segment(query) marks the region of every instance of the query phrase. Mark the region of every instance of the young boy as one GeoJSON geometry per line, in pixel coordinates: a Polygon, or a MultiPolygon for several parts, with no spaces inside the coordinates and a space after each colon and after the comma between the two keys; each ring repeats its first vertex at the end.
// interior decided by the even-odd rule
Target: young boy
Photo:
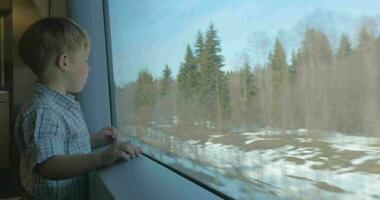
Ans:
{"type": "Polygon", "coordinates": [[[79,104],[70,93],[77,93],[81,91],[86,81],[90,68],[87,62],[90,52],[90,41],[85,31],[71,20],[63,18],[46,18],[40,20],[28,28],[20,40],[18,52],[23,61],[27,64],[38,77],[38,81],[35,86],[35,94],[30,101],[23,106],[16,121],[15,134],[17,144],[21,155],[20,174],[22,184],[32,199],[87,199],[88,185],[86,178],[86,173],[94,169],[112,164],[119,158],[129,159],[138,156],[141,152],[138,148],[127,143],[119,142],[117,131],[109,126],[90,136],[79,104]],[[91,147],[107,143],[114,143],[107,149],[99,153],[91,152],[91,147]]]}

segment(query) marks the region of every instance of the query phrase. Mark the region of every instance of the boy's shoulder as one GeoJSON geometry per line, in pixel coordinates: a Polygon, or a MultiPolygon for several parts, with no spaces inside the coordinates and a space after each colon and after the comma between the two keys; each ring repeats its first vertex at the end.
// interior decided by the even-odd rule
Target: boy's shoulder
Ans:
{"type": "Polygon", "coordinates": [[[56,104],[53,98],[45,94],[36,94],[28,100],[21,108],[19,114],[23,117],[27,116],[40,110],[43,110],[49,112],[55,113],[59,113],[60,112],[59,108],[56,104]]]}
{"type": "Polygon", "coordinates": [[[28,121],[33,120],[37,115],[49,118],[55,118],[55,117],[59,118],[63,117],[64,118],[73,118],[73,113],[80,112],[80,104],[76,101],[74,96],[69,94],[65,95],[58,92],[47,86],[40,83],[35,84],[35,92],[33,96],[21,107],[19,113],[19,117],[21,121],[28,119],[28,121]]]}

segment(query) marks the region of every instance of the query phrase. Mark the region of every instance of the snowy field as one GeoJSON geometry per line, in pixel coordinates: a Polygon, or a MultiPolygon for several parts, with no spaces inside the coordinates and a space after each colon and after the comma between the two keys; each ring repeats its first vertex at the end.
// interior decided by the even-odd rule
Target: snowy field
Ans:
{"type": "Polygon", "coordinates": [[[236,199],[350,199],[380,199],[380,138],[355,136],[338,133],[326,133],[319,131],[310,131],[303,129],[287,131],[275,130],[268,128],[250,132],[246,131],[233,131],[221,134],[211,134],[193,139],[188,139],[167,134],[161,129],[128,127],[123,130],[136,138],[141,138],[134,141],[142,147],[144,152],[176,168],[189,174],[214,188],[223,192],[236,199]]]}

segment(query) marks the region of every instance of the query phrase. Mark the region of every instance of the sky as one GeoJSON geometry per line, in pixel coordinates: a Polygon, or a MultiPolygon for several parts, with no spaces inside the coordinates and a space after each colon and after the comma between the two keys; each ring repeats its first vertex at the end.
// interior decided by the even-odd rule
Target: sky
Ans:
{"type": "MultiPolygon", "coordinates": [[[[354,44],[358,28],[363,24],[369,24],[373,21],[380,22],[380,0],[375,0],[138,0],[111,0],[109,5],[113,67],[115,84],[119,87],[136,80],[139,70],[146,69],[151,72],[155,78],[159,78],[165,65],[169,65],[175,78],[184,59],[187,44],[193,47],[198,31],[205,33],[210,23],[214,24],[221,43],[222,54],[225,59],[223,70],[239,70],[245,58],[249,59],[251,65],[264,64],[269,53],[273,49],[275,38],[279,38],[283,44],[289,60],[291,52],[300,46],[304,30],[309,27],[316,28],[326,33],[329,38],[333,48],[337,47],[340,35],[344,33],[348,34],[354,44]]],[[[378,33],[378,29],[373,29],[373,33],[378,33]]]]}

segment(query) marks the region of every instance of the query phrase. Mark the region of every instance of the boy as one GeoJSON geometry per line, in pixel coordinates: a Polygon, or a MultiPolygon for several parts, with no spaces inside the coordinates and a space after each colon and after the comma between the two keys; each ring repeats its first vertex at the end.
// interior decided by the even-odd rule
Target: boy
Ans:
{"type": "Polygon", "coordinates": [[[118,141],[118,134],[114,128],[105,128],[90,136],[79,104],[70,93],[77,93],[81,91],[86,81],[90,68],[87,62],[90,51],[90,41],[85,31],[71,20],[63,18],[43,18],[28,28],[20,40],[18,51],[21,58],[32,70],[37,75],[38,81],[35,86],[35,94],[30,101],[23,106],[16,121],[15,134],[17,145],[21,155],[20,168],[21,181],[29,196],[33,199],[86,199],[88,184],[86,178],[86,173],[97,168],[110,165],[120,158],[128,159],[138,156],[141,152],[137,147],[118,141]],[[113,143],[109,148],[101,152],[91,152],[91,147],[107,143],[113,143]]]}

